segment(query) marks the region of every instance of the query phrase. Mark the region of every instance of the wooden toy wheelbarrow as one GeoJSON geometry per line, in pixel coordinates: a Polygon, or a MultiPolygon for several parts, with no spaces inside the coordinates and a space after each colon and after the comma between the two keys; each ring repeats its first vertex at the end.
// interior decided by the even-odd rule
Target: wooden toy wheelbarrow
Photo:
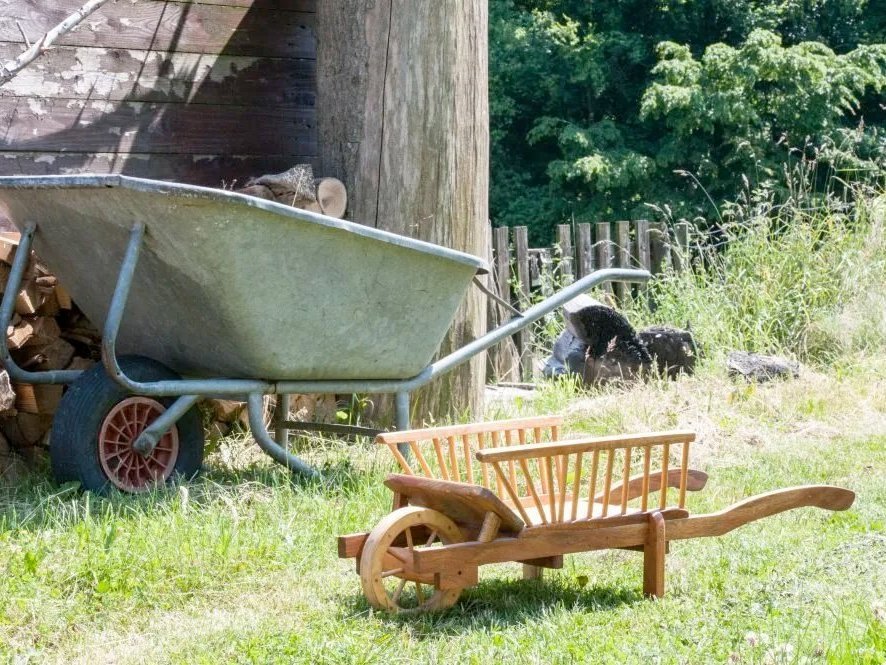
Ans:
{"type": "Polygon", "coordinates": [[[561,568],[564,554],[614,548],[643,551],[644,594],[659,597],[664,594],[665,555],[670,541],[722,535],[746,523],[794,508],[812,506],[830,510],[845,510],[853,504],[855,494],[847,489],[823,485],[788,488],[754,496],[715,513],[692,516],[685,507],[687,491],[703,490],[707,474],[689,468],[689,445],[696,438],[693,432],[675,431],[556,441],[560,421],[556,418],[539,418],[381,434],[376,441],[388,445],[406,473],[391,475],[384,482],[394,493],[394,509],[370,532],[339,537],[339,557],[356,559],[363,590],[372,607],[398,612],[420,612],[444,609],[454,604],[464,588],[477,584],[479,565],[512,561],[524,563],[524,577],[537,577],[542,568],[561,568]],[[410,461],[402,454],[397,445],[411,449],[410,461]]]}

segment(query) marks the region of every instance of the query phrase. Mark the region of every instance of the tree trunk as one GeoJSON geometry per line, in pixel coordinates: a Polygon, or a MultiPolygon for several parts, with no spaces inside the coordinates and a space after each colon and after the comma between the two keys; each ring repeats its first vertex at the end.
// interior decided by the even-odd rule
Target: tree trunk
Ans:
{"type": "MultiPolygon", "coordinates": [[[[485,257],[487,249],[488,185],[487,8],[486,0],[324,0],[318,4],[318,125],[321,174],[339,177],[346,185],[349,196],[348,219],[485,257]]],[[[481,415],[485,365],[482,355],[413,396],[413,422],[456,414],[481,415]]],[[[485,304],[474,288],[469,293],[440,349],[443,355],[475,339],[485,331],[485,304]]],[[[420,315],[415,321],[403,321],[403,325],[421,325],[420,315]]]]}

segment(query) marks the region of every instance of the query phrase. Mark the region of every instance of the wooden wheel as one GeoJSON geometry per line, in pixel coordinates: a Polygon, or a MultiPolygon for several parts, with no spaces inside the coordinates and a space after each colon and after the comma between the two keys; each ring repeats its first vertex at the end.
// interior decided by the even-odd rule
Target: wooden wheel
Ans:
{"type": "Polygon", "coordinates": [[[411,571],[412,553],[417,550],[453,543],[463,542],[464,538],[455,523],[443,514],[433,510],[417,506],[407,506],[390,513],[373,529],[365,542],[360,560],[360,577],[365,596],[373,607],[395,612],[414,613],[445,609],[453,605],[460,595],[460,589],[441,590],[434,588],[434,574],[419,575],[411,571]]]}

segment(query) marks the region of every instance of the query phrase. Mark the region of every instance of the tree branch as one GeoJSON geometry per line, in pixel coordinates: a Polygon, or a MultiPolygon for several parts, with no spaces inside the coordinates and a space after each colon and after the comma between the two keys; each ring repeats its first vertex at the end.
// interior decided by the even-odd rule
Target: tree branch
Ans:
{"type": "Polygon", "coordinates": [[[108,0],[89,0],[79,9],[53,28],[32,44],[14,60],[4,63],[0,63],[0,85],[4,84],[41,55],[61,36],[70,31],[92,13],[108,2],[108,0]]]}

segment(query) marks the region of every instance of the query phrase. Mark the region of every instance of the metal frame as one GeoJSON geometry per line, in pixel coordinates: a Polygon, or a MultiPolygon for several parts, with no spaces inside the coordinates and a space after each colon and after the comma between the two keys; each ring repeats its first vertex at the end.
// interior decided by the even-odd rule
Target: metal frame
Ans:
{"type": "MultiPolygon", "coordinates": [[[[286,396],[290,394],[351,393],[395,393],[397,429],[409,429],[410,393],[530,325],[576,296],[599,284],[609,281],[645,283],[651,276],[646,270],[620,269],[599,270],[576,281],[472,342],[429,365],[415,377],[397,380],[368,380],[270,381],[230,378],[186,379],[139,382],[126,375],[119,365],[116,352],[116,343],[146,231],[145,226],[139,222],[132,227],[104,326],[102,344],[102,363],[110,378],[132,394],[153,397],[179,397],[176,401],[140,435],[132,447],[146,455],[150,453],[164,433],[204,395],[247,396],[250,427],[259,446],[275,460],[293,471],[308,477],[317,477],[317,472],[285,449],[289,428],[280,428],[275,442],[262,421],[262,395],[272,394],[286,396]]],[[[0,325],[4,330],[8,327],[24,274],[37,225],[29,223],[23,231],[0,307],[0,325]]],[[[0,360],[15,381],[37,384],[69,384],[79,377],[81,371],[60,371],[30,372],[16,365],[4,343],[0,348],[0,360]]]]}

